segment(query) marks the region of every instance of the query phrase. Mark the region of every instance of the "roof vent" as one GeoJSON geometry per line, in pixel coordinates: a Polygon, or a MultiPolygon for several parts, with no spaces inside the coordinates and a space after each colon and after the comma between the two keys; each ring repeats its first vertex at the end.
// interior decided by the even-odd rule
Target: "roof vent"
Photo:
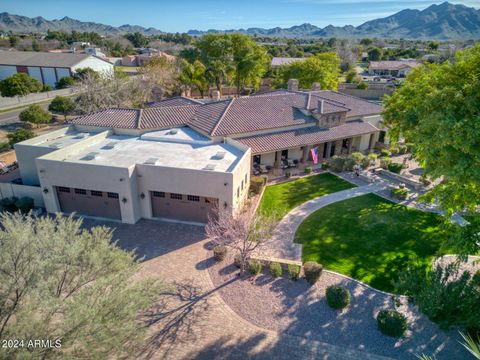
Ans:
{"type": "Polygon", "coordinates": [[[48,146],[51,148],[57,149],[60,148],[61,143],[59,142],[56,142],[52,143],[48,146]]]}
{"type": "Polygon", "coordinates": [[[214,164],[207,164],[204,169],[205,170],[211,171],[215,170],[216,165],[214,164]]]}
{"type": "Polygon", "coordinates": [[[217,160],[219,160],[224,159],[224,158],[226,154],[226,152],[224,151],[219,151],[215,154],[214,158],[217,160]]]}
{"type": "Polygon", "coordinates": [[[154,157],[150,158],[148,158],[144,163],[144,164],[149,165],[156,165],[156,164],[158,160],[158,158],[154,157]]]}
{"type": "Polygon", "coordinates": [[[171,129],[169,132],[170,135],[176,135],[178,133],[178,129],[171,129]]]}
{"type": "Polygon", "coordinates": [[[118,142],[110,142],[103,146],[103,149],[111,149],[115,148],[115,147],[118,142]]]}
{"type": "Polygon", "coordinates": [[[84,160],[88,160],[86,161],[93,160],[97,157],[98,153],[99,152],[91,152],[87,154],[81,159],[84,160]]]}

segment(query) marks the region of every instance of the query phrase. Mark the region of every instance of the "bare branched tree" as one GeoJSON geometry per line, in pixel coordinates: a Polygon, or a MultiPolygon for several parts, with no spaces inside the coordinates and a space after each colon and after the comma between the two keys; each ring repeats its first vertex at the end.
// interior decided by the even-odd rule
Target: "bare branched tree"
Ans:
{"type": "Polygon", "coordinates": [[[205,229],[208,238],[216,245],[220,244],[226,246],[239,254],[241,260],[240,265],[240,274],[242,275],[245,271],[247,262],[250,256],[254,253],[260,253],[273,232],[276,222],[274,217],[256,212],[252,207],[246,207],[234,214],[224,210],[218,210],[211,216],[205,229]]]}

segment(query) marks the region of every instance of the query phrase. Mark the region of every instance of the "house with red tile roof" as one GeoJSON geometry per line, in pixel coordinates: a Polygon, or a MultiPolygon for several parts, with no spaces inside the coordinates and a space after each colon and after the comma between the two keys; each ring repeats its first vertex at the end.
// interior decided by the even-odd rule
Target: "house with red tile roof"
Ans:
{"type": "Polygon", "coordinates": [[[233,212],[242,205],[247,195],[250,175],[268,171],[279,176],[288,167],[303,167],[312,164],[311,150],[315,148],[320,163],[335,155],[349,154],[355,151],[369,152],[381,138],[382,124],[380,105],[330,90],[321,91],[316,83],[311,91],[299,91],[295,80],[291,80],[287,89],[227,99],[214,99],[200,101],[184,97],[176,97],[152,103],[141,109],[111,108],[71,119],[69,127],[15,144],[15,148],[23,184],[37,190],[38,200],[51,212],[76,212],[84,215],[111,218],[132,224],[141,218],[158,218],[199,223],[205,223],[214,207],[220,206],[233,212]]]}

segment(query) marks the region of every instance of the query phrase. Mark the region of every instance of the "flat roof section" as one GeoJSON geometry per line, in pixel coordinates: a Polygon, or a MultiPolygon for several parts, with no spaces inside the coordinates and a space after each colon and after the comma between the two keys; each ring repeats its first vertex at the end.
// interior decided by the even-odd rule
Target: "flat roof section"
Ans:
{"type": "MultiPolygon", "coordinates": [[[[72,130],[68,130],[65,134],[58,134],[52,133],[52,137],[41,137],[37,143],[33,142],[31,145],[42,147],[47,147],[55,149],[60,149],[86,139],[94,135],[99,134],[92,132],[80,132],[72,130]]],[[[31,141],[36,139],[34,137],[31,141]]]]}
{"type": "Polygon", "coordinates": [[[81,151],[68,154],[63,161],[69,162],[95,164],[108,166],[129,167],[136,164],[143,164],[149,166],[159,166],[220,172],[231,172],[239,160],[243,156],[244,151],[230,144],[220,143],[213,143],[201,135],[190,129],[175,129],[177,133],[167,134],[173,129],[144,134],[140,137],[113,135],[93,144],[85,146],[81,151]]]}

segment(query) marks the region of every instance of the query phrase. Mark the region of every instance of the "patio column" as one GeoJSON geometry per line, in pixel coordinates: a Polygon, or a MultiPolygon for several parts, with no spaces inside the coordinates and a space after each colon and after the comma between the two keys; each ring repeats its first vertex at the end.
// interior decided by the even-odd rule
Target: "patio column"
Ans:
{"type": "Polygon", "coordinates": [[[368,150],[369,153],[373,151],[374,143],[375,134],[373,133],[371,134],[370,135],[368,150]]]}
{"type": "Polygon", "coordinates": [[[329,159],[330,157],[331,150],[332,144],[332,142],[328,142],[327,144],[326,159],[329,159]]]}
{"type": "Polygon", "coordinates": [[[311,147],[309,146],[304,146],[303,148],[302,157],[300,161],[302,163],[306,163],[308,158],[308,155],[310,151],[311,147]]]}
{"type": "Polygon", "coordinates": [[[281,175],[282,171],[281,166],[281,156],[282,152],[281,151],[277,151],[275,154],[275,160],[274,164],[273,173],[275,175],[281,175]]]}

